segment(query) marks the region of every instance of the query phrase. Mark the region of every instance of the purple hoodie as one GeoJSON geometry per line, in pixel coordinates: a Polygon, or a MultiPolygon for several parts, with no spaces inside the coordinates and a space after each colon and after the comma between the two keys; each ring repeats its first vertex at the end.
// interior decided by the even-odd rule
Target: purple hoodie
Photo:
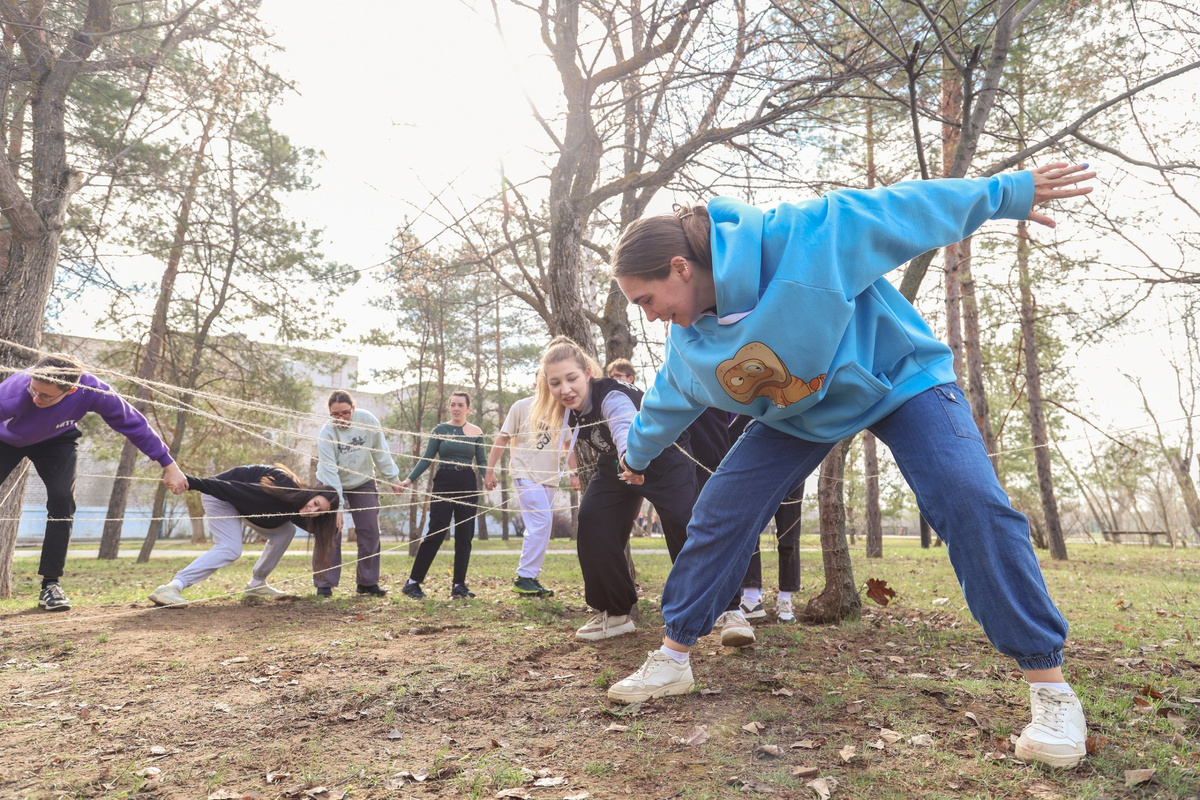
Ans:
{"type": "Polygon", "coordinates": [[[84,415],[91,411],[99,414],[112,429],[123,435],[148,457],[164,467],[174,463],[167,446],[149,426],[145,417],[120,397],[107,385],[85,371],[80,378],[78,389],[47,409],[35,406],[28,390],[31,379],[27,373],[15,373],[0,383],[0,441],[16,447],[26,447],[55,437],[75,428],[84,415]]]}

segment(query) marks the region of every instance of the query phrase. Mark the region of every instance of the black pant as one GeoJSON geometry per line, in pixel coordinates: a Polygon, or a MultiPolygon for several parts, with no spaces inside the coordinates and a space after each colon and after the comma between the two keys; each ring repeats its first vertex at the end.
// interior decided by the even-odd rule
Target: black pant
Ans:
{"type": "Polygon", "coordinates": [[[423,582],[453,520],[455,549],[453,576],[453,584],[465,583],[475,529],[475,520],[478,513],[478,489],[475,472],[472,468],[443,465],[438,469],[431,487],[434,498],[430,501],[428,534],[419,547],[409,578],[418,583],[423,582]]]}
{"type": "Polygon", "coordinates": [[[644,484],[639,486],[621,482],[613,464],[599,464],[580,503],[577,550],[585,585],[585,599],[589,606],[613,615],[627,615],[637,601],[636,587],[627,567],[624,551],[643,499],[650,501],[659,513],[672,563],[686,541],[687,527],[697,495],[696,478],[691,459],[672,446],[651,462],[646,471],[644,484]]]}
{"type": "Polygon", "coordinates": [[[45,485],[47,494],[47,521],[38,573],[46,580],[58,580],[63,572],[76,506],[73,494],[77,459],[77,441],[83,434],[77,429],[72,429],[61,435],[22,448],[0,442],[0,484],[28,457],[45,485]]]}
{"type": "MultiPolygon", "coordinates": [[[[799,544],[801,505],[804,493],[804,484],[802,480],[785,498],[774,516],[776,530],[779,561],[779,591],[798,592],[800,588],[800,567],[799,544]]],[[[762,588],[762,560],[760,550],[756,547],[742,583],[743,588],[762,588]]]]}

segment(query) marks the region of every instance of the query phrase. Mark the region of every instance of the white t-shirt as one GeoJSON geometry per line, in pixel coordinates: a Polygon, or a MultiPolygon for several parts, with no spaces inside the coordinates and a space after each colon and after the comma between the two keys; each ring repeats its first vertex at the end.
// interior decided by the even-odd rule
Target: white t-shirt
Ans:
{"type": "Polygon", "coordinates": [[[501,428],[501,432],[510,436],[510,470],[513,478],[554,486],[559,483],[559,456],[556,437],[546,431],[533,437],[530,427],[530,414],[533,398],[529,397],[517,401],[512,405],[501,428]]]}

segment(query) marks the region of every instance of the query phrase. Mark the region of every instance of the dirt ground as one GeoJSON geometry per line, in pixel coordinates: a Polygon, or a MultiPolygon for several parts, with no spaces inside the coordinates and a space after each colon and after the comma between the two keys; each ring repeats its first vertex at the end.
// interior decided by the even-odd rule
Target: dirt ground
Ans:
{"type": "Polygon", "coordinates": [[[587,616],[579,600],[520,600],[499,579],[475,585],[479,598],[468,601],[306,597],[272,602],[219,599],[182,610],[154,609],[143,603],[99,606],[52,616],[32,610],[7,616],[0,631],[0,797],[295,798],[701,798],[767,796],[779,798],[854,797],[1190,797],[1187,782],[1197,774],[1197,713],[1181,695],[1200,695],[1200,663],[1150,652],[1134,653],[1121,665],[1104,642],[1071,644],[1069,678],[1119,681],[1134,696],[1141,685],[1156,683],[1169,694],[1145,701],[1155,712],[1130,721],[1127,708],[1091,707],[1095,755],[1074,771],[1033,768],[1012,760],[1010,738],[1028,719],[1025,685],[962,613],[867,606],[862,621],[830,629],[763,624],[756,648],[722,649],[714,636],[702,640],[693,657],[699,691],[625,710],[605,701],[605,687],[635,669],[659,640],[662,624],[650,599],[641,604],[642,625],[636,634],[600,643],[576,642],[571,633],[587,616]],[[1159,777],[1127,786],[1116,776],[1149,760],[1160,766],[1159,777]],[[1161,712],[1165,701],[1183,721],[1172,726],[1161,712]]]}

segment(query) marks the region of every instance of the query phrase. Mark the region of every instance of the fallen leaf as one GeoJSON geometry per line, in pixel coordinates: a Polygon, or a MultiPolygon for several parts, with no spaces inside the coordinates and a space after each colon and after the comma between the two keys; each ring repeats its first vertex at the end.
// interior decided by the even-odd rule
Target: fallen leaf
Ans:
{"type": "Polygon", "coordinates": [[[972,712],[967,712],[963,713],[965,717],[973,722],[976,726],[980,726],[981,724],[977,716],[972,712]]]}
{"type": "Polygon", "coordinates": [[[508,798],[517,798],[520,800],[530,800],[531,796],[528,791],[521,788],[512,788],[498,791],[493,797],[502,800],[508,798]]]}
{"type": "Polygon", "coordinates": [[[779,696],[793,697],[794,693],[793,691],[785,687],[783,687],[772,691],[772,695],[779,696]]]}
{"type": "Polygon", "coordinates": [[[831,777],[822,777],[806,783],[805,785],[814,791],[821,800],[828,800],[831,796],[832,792],[836,790],[838,783],[836,779],[831,777]]]}
{"type": "Polygon", "coordinates": [[[629,726],[621,724],[616,722],[612,722],[605,730],[607,732],[624,732],[628,730],[629,726]]]}
{"type": "Polygon", "coordinates": [[[940,598],[936,598],[932,600],[932,604],[936,606],[941,606],[946,604],[950,601],[948,597],[942,597],[940,598]]]}
{"type": "Polygon", "coordinates": [[[776,758],[781,757],[784,755],[783,749],[777,745],[771,744],[765,744],[757,747],[754,752],[763,755],[776,758]]]}
{"type": "Polygon", "coordinates": [[[894,655],[889,655],[886,659],[890,662],[898,664],[904,664],[906,660],[902,657],[894,655]]]}
{"type": "Polygon", "coordinates": [[[591,796],[590,792],[586,791],[582,791],[575,793],[564,796],[563,800],[586,800],[591,796]]]}
{"type": "Polygon", "coordinates": [[[1157,769],[1138,769],[1134,770],[1124,770],[1125,787],[1130,788],[1149,782],[1156,773],[1157,769]]]}
{"type": "Polygon", "coordinates": [[[153,755],[165,755],[169,752],[167,748],[163,746],[159,745],[154,745],[149,748],[149,752],[153,755]]]}
{"type": "Polygon", "coordinates": [[[900,741],[903,737],[898,733],[889,729],[884,728],[880,730],[880,736],[883,741],[889,744],[900,741]]]}
{"type": "Polygon", "coordinates": [[[839,751],[839,755],[844,762],[848,763],[856,756],[857,748],[853,745],[846,745],[839,751]]]}
{"type": "Polygon", "coordinates": [[[221,789],[212,792],[207,795],[207,800],[241,800],[244,796],[243,792],[221,789]]]}
{"type": "Polygon", "coordinates": [[[819,745],[809,738],[792,743],[790,746],[791,749],[816,749],[819,745]]]}
{"type": "Polygon", "coordinates": [[[535,780],[533,785],[536,787],[553,787],[566,785],[569,780],[565,777],[547,777],[535,780]]]}
{"type": "Polygon", "coordinates": [[[227,713],[232,713],[230,707],[226,704],[220,703],[216,703],[213,707],[212,711],[227,713]]]}
{"type": "Polygon", "coordinates": [[[1097,734],[1086,738],[1086,750],[1089,755],[1093,755],[1101,751],[1108,743],[1108,739],[1102,735],[1097,734]]]}
{"type": "Polygon", "coordinates": [[[868,744],[865,746],[875,749],[879,750],[883,750],[885,746],[884,742],[881,738],[876,741],[868,744]]]}
{"type": "Polygon", "coordinates": [[[932,747],[934,743],[933,738],[928,734],[922,734],[911,737],[909,740],[909,744],[920,747],[932,747]]]}
{"type": "Polygon", "coordinates": [[[1163,699],[1163,695],[1148,684],[1140,690],[1140,694],[1145,697],[1149,697],[1156,700],[1160,700],[1163,699]]]}
{"type": "Polygon", "coordinates": [[[712,689],[706,688],[701,690],[700,694],[703,696],[722,694],[722,689],[718,688],[712,689]]]}
{"type": "Polygon", "coordinates": [[[152,777],[160,775],[162,771],[160,768],[154,767],[147,767],[141,769],[136,772],[137,775],[145,777],[152,777]]]}
{"type": "Polygon", "coordinates": [[[1062,800],[1063,796],[1054,786],[1041,782],[1035,782],[1025,790],[1030,796],[1039,800],[1062,800]]]}
{"type": "Polygon", "coordinates": [[[754,721],[742,726],[742,730],[746,731],[752,734],[757,734],[763,730],[765,726],[758,722],[754,721]]]}
{"type": "Polygon", "coordinates": [[[797,766],[793,768],[792,773],[793,777],[800,778],[809,778],[814,777],[819,774],[819,768],[810,766],[797,766]]]}
{"type": "Polygon", "coordinates": [[[221,666],[229,666],[235,664],[248,662],[248,657],[240,656],[221,662],[220,661],[221,666]]]}
{"type": "Polygon", "coordinates": [[[984,759],[988,761],[1000,761],[1006,759],[1006,755],[1002,753],[993,751],[984,754],[984,759]]]}
{"type": "Polygon", "coordinates": [[[707,741],[710,737],[706,726],[698,725],[693,728],[683,740],[683,744],[690,746],[696,746],[707,741]]]}
{"type": "Polygon", "coordinates": [[[867,581],[867,597],[878,604],[885,607],[888,605],[891,599],[898,595],[896,592],[887,586],[886,581],[870,578],[867,581]]]}
{"type": "Polygon", "coordinates": [[[845,708],[846,713],[851,714],[857,714],[861,712],[862,708],[862,702],[853,702],[846,705],[845,708]]]}
{"type": "Polygon", "coordinates": [[[285,778],[291,777],[291,773],[284,773],[266,772],[265,779],[268,784],[273,784],[278,782],[285,778]]]}
{"type": "Polygon", "coordinates": [[[1114,664],[1123,667],[1132,667],[1141,665],[1145,660],[1141,658],[1114,658],[1114,664]]]}
{"type": "Polygon", "coordinates": [[[642,702],[636,702],[614,708],[606,708],[605,711],[609,714],[616,717],[635,716],[641,711],[642,702]]]}
{"type": "Polygon", "coordinates": [[[388,740],[396,740],[402,738],[403,734],[397,729],[393,729],[387,736],[388,740]]]}
{"type": "Polygon", "coordinates": [[[765,783],[743,779],[736,777],[730,780],[730,785],[739,786],[742,791],[763,794],[773,794],[777,792],[778,788],[765,783]]]}

